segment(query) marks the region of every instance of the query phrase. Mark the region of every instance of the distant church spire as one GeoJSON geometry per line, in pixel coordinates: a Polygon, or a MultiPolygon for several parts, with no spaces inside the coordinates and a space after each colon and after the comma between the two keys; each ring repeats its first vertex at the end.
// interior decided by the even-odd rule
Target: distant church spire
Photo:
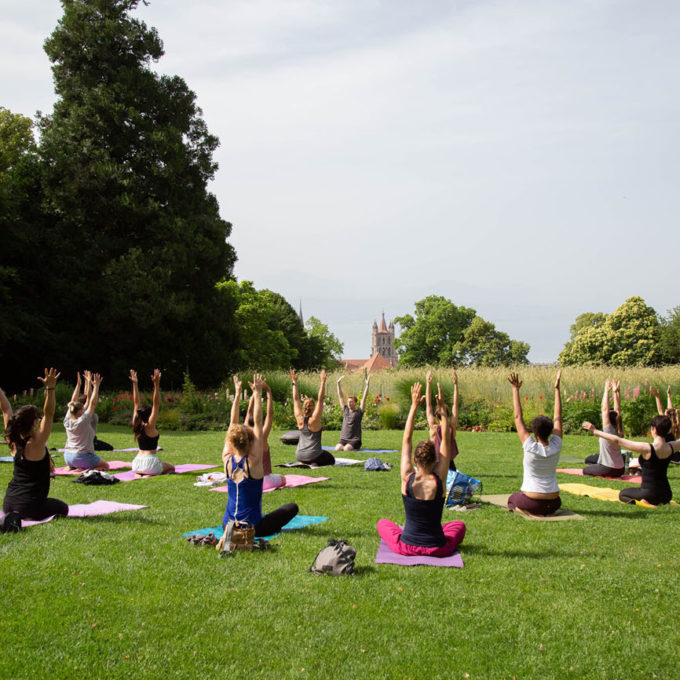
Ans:
{"type": "Polygon", "coordinates": [[[299,312],[298,314],[301,325],[304,327],[304,322],[302,308],[301,299],[300,297],[299,308],[299,312]]]}

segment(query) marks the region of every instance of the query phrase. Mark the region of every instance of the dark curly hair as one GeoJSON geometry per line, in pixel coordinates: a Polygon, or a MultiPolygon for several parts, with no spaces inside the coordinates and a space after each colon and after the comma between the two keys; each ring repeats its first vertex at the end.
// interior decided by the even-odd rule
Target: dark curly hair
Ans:
{"type": "Polygon", "coordinates": [[[34,426],[35,422],[39,417],[40,413],[38,407],[31,405],[26,405],[21,407],[13,413],[8,422],[4,433],[5,439],[14,450],[29,438],[34,426]]]}
{"type": "Polygon", "coordinates": [[[533,419],[531,423],[531,430],[535,438],[543,442],[547,442],[554,428],[553,420],[547,416],[541,415],[533,419]]]}
{"type": "Polygon", "coordinates": [[[431,440],[426,440],[418,443],[415,449],[414,455],[414,459],[417,466],[427,470],[433,466],[437,457],[435,445],[431,440]]]}

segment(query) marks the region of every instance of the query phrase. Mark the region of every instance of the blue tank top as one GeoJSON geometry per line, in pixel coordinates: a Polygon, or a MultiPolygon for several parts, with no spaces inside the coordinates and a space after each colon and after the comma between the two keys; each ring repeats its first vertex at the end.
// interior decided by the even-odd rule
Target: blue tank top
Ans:
{"type": "Polygon", "coordinates": [[[443,486],[440,479],[436,474],[437,489],[435,498],[430,500],[417,499],[413,496],[412,485],[416,473],[412,473],[407,483],[406,495],[402,495],[406,518],[404,530],[399,539],[404,543],[409,545],[429,547],[442,547],[446,542],[446,537],[442,531],[441,520],[444,504],[443,486]]]}
{"type": "Polygon", "coordinates": [[[237,462],[233,454],[230,458],[231,464],[231,473],[227,479],[228,495],[227,504],[223,519],[223,525],[232,520],[247,521],[256,526],[260,523],[262,516],[261,510],[263,487],[263,478],[253,480],[250,476],[250,470],[245,456],[237,462]],[[243,476],[240,482],[236,483],[232,478],[237,469],[243,471],[243,476]]]}

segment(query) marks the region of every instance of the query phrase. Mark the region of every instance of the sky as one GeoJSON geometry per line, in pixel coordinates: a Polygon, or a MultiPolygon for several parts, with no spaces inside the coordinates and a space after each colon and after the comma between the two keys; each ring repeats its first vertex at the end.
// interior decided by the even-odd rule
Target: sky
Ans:
{"type": "MultiPolygon", "coordinates": [[[[237,252],[236,277],[283,294],[295,308],[321,319],[344,344],[346,358],[368,358],[373,321],[414,312],[415,301],[437,294],[475,310],[513,338],[529,342],[531,362],[554,362],[578,313],[611,312],[629,296],[640,295],[661,314],[680,304],[673,259],[680,247],[680,94],[677,70],[680,59],[680,4],[672,0],[477,0],[412,2],[401,0],[153,0],[134,13],[159,31],[167,54],[153,67],[161,73],[181,75],[195,93],[209,129],[222,142],[214,157],[220,167],[209,189],[217,196],[222,217],[233,223],[231,242],[237,252]]],[[[62,14],[58,0],[4,0],[0,22],[0,105],[27,116],[50,111],[55,98],[49,62],[41,47],[62,14]]]]}

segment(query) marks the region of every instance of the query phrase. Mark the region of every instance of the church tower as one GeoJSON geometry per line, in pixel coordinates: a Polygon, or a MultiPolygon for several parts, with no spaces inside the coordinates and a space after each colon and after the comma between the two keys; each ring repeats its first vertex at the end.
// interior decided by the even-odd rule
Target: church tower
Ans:
{"type": "Polygon", "coordinates": [[[389,362],[391,367],[397,366],[398,358],[394,346],[394,335],[395,331],[393,321],[390,321],[389,327],[386,325],[384,313],[383,311],[380,328],[374,320],[372,332],[372,341],[371,356],[378,354],[385,358],[389,362]]]}

